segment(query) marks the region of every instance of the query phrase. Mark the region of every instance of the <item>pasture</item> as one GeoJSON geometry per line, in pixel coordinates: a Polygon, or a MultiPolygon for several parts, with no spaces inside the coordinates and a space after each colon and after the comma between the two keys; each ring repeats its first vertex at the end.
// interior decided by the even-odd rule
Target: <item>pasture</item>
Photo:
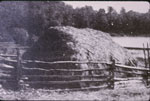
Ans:
{"type": "Polygon", "coordinates": [[[147,42],[150,43],[150,37],[112,37],[113,41],[114,41],[120,45],[126,47],[141,47],[142,48],[143,47],[143,43],[145,43],[146,45],[147,42]]]}

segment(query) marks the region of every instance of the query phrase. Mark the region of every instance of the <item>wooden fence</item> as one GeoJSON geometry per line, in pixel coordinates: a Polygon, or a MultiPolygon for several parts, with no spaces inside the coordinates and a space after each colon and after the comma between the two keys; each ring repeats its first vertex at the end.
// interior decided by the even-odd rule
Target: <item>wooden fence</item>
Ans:
{"type": "Polygon", "coordinates": [[[146,46],[143,42],[143,47],[123,47],[129,50],[135,50],[140,51],[138,50],[143,51],[144,56],[145,68],[150,68],[150,44],[148,43],[146,43],[146,46]]]}
{"type": "Polygon", "coordinates": [[[17,52],[17,54],[16,55],[0,54],[1,57],[5,57],[1,60],[3,62],[1,66],[0,67],[2,73],[7,75],[0,76],[0,82],[6,85],[6,83],[12,84],[14,88],[15,85],[15,90],[18,90],[24,88],[28,86],[33,87],[39,87],[43,88],[49,86],[51,90],[52,89],[60,89],[79,90],[96,90],[104,88],[109,88],[114,89],[115,85],[115,82],[132,79],[138,79],[139,81],[138,77],[143,77],[139,80],[144,80],[147,86],[150,84],[150,68],[144,68],[128,66],[117,64],[113,58],[111,62],[112,63],[108,63],[96,61],[61,61],[49,62],[34,60],[22,60],[20,52],[20,48],[16,48],[17,52]],[[75,69],[68,68],[68,66],[77,65],[83,65],[81,64],[94,65],[103,65],[104,69],[96,68],[89,69],[73,68],[75,69]],[[117,73],[119,73],[122,75],[119,77],[117,77],[117,73]],[[61,67],[57,65],[61,65],[65,68],[58,68],[61,67]]]}

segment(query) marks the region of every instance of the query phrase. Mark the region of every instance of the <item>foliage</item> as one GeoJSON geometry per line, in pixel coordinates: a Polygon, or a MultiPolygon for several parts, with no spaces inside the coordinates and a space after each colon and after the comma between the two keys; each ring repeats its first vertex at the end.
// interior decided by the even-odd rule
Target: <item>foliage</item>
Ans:
{"type": "Polygon", "coordinates": [[[73,9],[73,7],[69,5],[67,5],[63,2],[59,1],[16,1],[11,2],[4,1],[0,2],[0,31],[1,29],[0,36],[0,41],[10,41],[15,39],[16,42],[15,36],[17,36],[18,35],[13,32],[14,28],[20,28],[26,30],[29,35],[24,39],[28,38],[28,42],[30,42],[30,44],[34,42],[34,37],[38,37],[40,36],[47,31],[49,27],[54,26],[73,26],[79,28],[86,28],[86,27],[95,29],[100,30],[111,33],[116,33],[116,35],[129,35],[133,36],[140,35],[146,35],[148,36],[150,32],[149,28],[150,24],[150,10],[146,13],[140,13],[133,11],[132,10],[127,12],[123,7],[120,12],[121,13],[117,13],[113,7],[108,7],[108,12],[107,12],[103,9],[100,8],[98,11],[94,10],[91,6],[87,6],[80,8],[73,9]],[[12,37],[8,36],[11,35],[12,37]]]}

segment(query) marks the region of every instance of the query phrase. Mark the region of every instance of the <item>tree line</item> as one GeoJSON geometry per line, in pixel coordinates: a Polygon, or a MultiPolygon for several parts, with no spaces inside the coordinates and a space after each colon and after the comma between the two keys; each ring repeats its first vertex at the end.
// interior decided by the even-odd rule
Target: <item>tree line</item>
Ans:
{"type": "MultiPolygon", "coordinates": [[[[98,11],[93,9],[91,6],[87,6],[80,8],[75,8],[75,9],[70,5],[68,5],[61,1],[16,1],[10,2],[6,1],[2,1],[1,3],[0,1],[0,31],[1,29],[0,36],[0,41],[2,36],[8,38],[6,33],[10,34],[13,36],[13,40],[18,40],[18,37],[27,37],[29,38],[29,42],[31,43],[38,37],[47,32],[48,28],[52,26],[72,26],[78,28],[92,28],[98,30],[105,31],[103,32],[108,32],[112,35],[119,36],[125,35],[130,36],[134,36],[141,35],[148,36],[150,32],[150,8],[149,11],[145,13],[141,13],[133,11],[132,10],[128,11],[124,8],[121,9],[119,13],[117,13],[115,9],[112,7],[108,7],[108,11],[107,12],[103,9],[101,7],[98,11]],[[21,32],[25,32],[21,34],[23,35],[17,35],[21,32]]],[[[9,40],[11,39],[6,39],[9,40]]]]}
{"type": "Polygon", "coordinates": [[[133,36],[140,35],[148,35],[150,32],[150,10],[146,13],[139,13],[131,10],[127,12],[124,7],[120,11],[120,13],[117,13],[115,9],[112,7],[108,7],[108,12],[106,13],[107,12],[103,9],[99,9],[98,11],[94,10],[93,9],[91,6],[87,6],[80,8],[73,9],[72,6],[68,5],[67,5],[63,2],[40,2],[39,5],[35,2],[32,3],[30,3],[31,8],[33,8],[29,10],[32,10],[31,14],[39,15],[34,17],[37,17],[32,19],[39,21],[36,25],[40,25],[43,28],[47,28],[51,26],[56,26],[60,25],[69,26],[73,26],[79,28],[92,28],[98,30],[100,30],[111,33],[115,33],[115,35],[129,35],[133,36]],[[38,12],[43,12],[39,14],[35,11],[38,10],[38,12]],[[41,11],[43,10],[44,12],[41,11]]]}

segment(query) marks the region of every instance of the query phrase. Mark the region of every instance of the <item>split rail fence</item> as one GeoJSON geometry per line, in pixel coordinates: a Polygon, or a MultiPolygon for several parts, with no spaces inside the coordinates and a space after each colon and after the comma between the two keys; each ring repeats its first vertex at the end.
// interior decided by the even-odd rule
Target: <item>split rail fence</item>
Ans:
{"type": "Polygon", "coordinates": [[[22,56],[20,52],[21,48],[16,48],[17,52],[17,54],[16,55],[0,54],[0,57],[4,57],[1,59],[0,74],[1,72],[0,80],[1,84],[5,86],[9,84],[14,87],[16,91],[17,90],[24,88],[28,86],[33,87],[39,87],[43,88],[49,86],[51,90],[52,89],[59,89],[80,90],[96,90],[104,88],[109,88],[114,89],[115,85],[115,82],[126,80],[134,79],[143,80],[146,84],[147,88],[150,83],[150,67],[143,68],[137,67],[127,66],[119,64],[118,65],[114,59],[113,58],[111,63],[107,63],[96,61],[61,61],[49,62],[34,60],[22,60],[21,56],[22,56]],[[83,64],[94,65],[102,65],[106,67],[107,68],[102,69],[98,68],[90,69],[71,69],[71,67],[67,67],[67,63],[68,64],[79,65],[83,64]],[[116,78],[117,73],[123,75],[118,78],[116,78]],[[66,66],[66,68],[57,68],[61,66],[57,65],[66,66]]]}

